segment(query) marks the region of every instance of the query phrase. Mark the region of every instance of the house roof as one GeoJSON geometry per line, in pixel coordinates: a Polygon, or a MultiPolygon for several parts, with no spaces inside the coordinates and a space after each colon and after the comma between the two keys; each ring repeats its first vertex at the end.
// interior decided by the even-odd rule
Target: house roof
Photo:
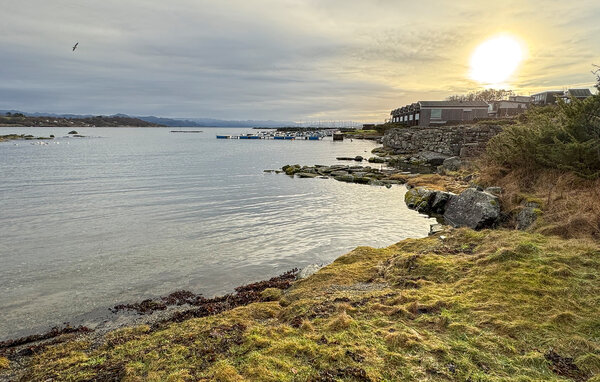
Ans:
{"type": "Polygon", "coordinates": [[[574,97],[588,97],[592,96],[592,94],[590,90],[586,88],[581,88],[583,89],[568,89],[568,94],[574,97]]]}
{"type": "Polygon", "coordinates": [[[560,90],[548,90],[550,91],[545,91],[533,94],[532,96],[547,94],[560,94],[564,92],[560,90]]]}
{"type": "Polygon", "coordinates": [[[420,107],[483,107],[487,108],[488,104],[484,101],[419,101],[420,107]]]}

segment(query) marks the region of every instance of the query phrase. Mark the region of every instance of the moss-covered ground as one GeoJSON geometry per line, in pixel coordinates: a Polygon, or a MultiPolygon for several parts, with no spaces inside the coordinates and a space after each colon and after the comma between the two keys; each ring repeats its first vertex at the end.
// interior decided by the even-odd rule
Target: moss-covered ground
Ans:
{"type": "Polygon", "coordinates": [[[600,249],[595,241],[569,240],[515,231],[475,231],[460,229],[428,238],[406,240],[384,249],[359,247],[307,279],[296,282],[288,291],[265,290],[265,301],[238,308],[213,316],[190,320],[157,329],[142,326],[109,333],[99,345],[75,338],[48,348],[32,357],[22,380],[234,381],[600,381],[600,249]]]}

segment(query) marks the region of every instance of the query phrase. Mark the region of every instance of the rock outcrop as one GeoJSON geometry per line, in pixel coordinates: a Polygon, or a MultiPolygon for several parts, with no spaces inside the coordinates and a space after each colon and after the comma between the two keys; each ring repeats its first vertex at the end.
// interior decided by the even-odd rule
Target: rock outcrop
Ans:
{"type": "Polygon", "coordinates": [[[450,198],[445,206],[444,218],[447,223],[455,227],[468,227],[474,229],[494,228],[498,223],[501,215],[499,199],[495,195],[482,191],[473,188],[469,188],[461,193],[450,198]]]}
{"type": "Polygon", "coordinates": [[[536,202],[526,202],[524,208],[518,213],[516,218],[517,222],[517,229],[521,230],[525,230],[531,226],[537,219],[541,213],[540,204],[536,202]]]}

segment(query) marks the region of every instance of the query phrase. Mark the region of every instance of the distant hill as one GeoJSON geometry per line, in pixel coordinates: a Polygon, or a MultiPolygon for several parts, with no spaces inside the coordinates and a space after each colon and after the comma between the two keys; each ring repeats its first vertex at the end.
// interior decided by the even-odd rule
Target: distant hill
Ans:
{"type": "Polygon", "coordinates": [[[136,118],[125,116],[98,116],[79,118],[72,118],[53,116],[28,116],[18,112],[0,112],[0,126],[40,127],[119,127],[123,126],[146,127],[160,127],[164,125],[149,122],[136,118]]]}
{"type": "MultiPolygon", "coordinates": [[[[103,118],[130,118],[137,119],[158,125],[173,127],[266,127],[300,127],[296,122],[288,121],[258,120],[225,120],[209,118],[167,118],[152,116],[132,116],[120,113],[107,116],[100,116],[103,118]]],[[[88,114],[61,114],[53,113],[25,112],[17,110],[0,110],[0,116],[7,114],[5,113],[18,114],[22,114],[28,117],[48,117],[57,118],[80,119],[98,118],[99,116],[88,114]]]]}

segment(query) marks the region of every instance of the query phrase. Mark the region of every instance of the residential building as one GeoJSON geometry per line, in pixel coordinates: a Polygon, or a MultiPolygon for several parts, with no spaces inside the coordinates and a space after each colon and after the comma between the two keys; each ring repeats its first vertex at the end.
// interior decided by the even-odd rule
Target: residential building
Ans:
{"type": "Polygon", "coordinates": [[[582,100],[592,96],[590,89],[586,88],[575,88],[573,89],[568,89],[561,98],[562,98],[568,103],[570,102],[572,98],[582,100]]]}
{"type": "Polygon", "coordinates": [[[563,98],[566,102],[570,102],[571,97],[578,99],[584,99],[592,96],[590,89],[586,88],[574,88],[572,89],[568,89],[565,91],[561,91],[557,90],[541,92],[533,95],[532,98],[532,103],[539,106],[555,104],[558,98],[563,98]]]}
{"type": "Polygon", "coordinates": [[[391,121],[405,124],[411,126],[420,126],[441,125],[458,123],[472,121],[476,119],[483,119],[488,118],[488,104],[483,101],[420,101],[391,111],[391,121]]]}
{"type": "Polygon", "coordinates": [[[527,96],[510,96],[508,100],[501,100],[489,102],[489,107],[488,111],[489,117],[496,118],[503,118],[512,117],[522,113],[528,108],[531,103],[531,97],[527,96]]]}

